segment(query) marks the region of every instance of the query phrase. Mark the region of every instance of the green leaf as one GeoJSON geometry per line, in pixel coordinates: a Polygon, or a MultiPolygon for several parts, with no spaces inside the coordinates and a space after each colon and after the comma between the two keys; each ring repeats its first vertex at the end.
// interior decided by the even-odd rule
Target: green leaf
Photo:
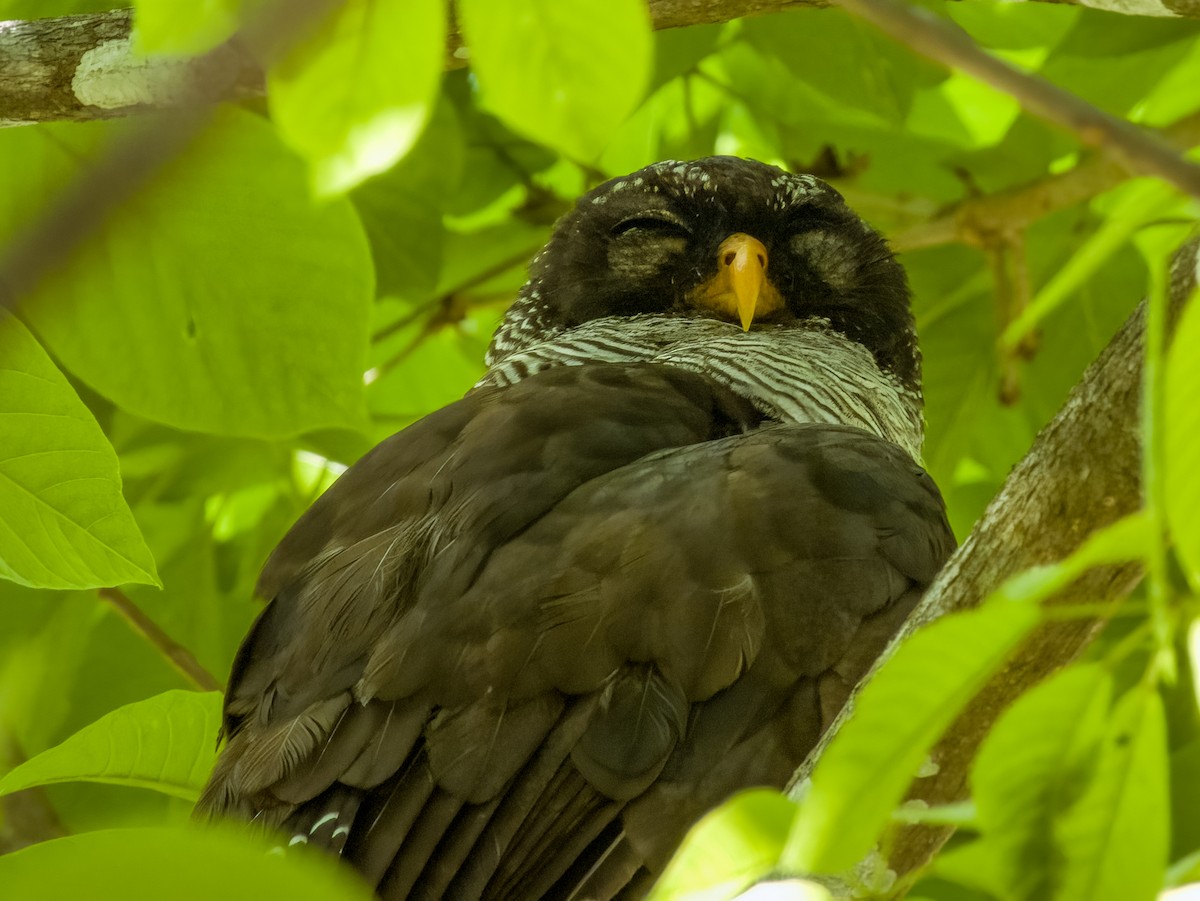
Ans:
{"type": "Polygon", "coordinates": [[[1068,557],[1054,564],[1032,567],[1006,580],[993,594],[994,598],[1015,601],[1042,602],[1068,585],[1092,567],[1121,562],[1144,559],[1148,553],[1154,539],[1153,522],[1142,510],[1128,515],[1093,534],[1068,557]]]}
{"type": "Polygon", "coordinates": [[[1161,698],[1154,689],[1142,685],[1128,692],[1114,708],[1092,782],[1078,803],[1060,817],[1055,829],[1056,842],[1063,856],[1063,880],[1055,901],[1151,901],[1161,887],[1168,857],[1169,833],[1166,726],[1161,698]]]}
{"type": "Polygon", "coordinates": [[[285,898],[294,901],[371,901],[375,896],[346,868],[319,854],[273,854],[264,837],[226,828],[136,829],[97,831],[43,842],[0,857],[0,881],[7,895],[27,901],[60,901],[67,898],[103,898],[171,897],[172,901],[210,901],[214,898],[285,898]]]}
{"type": "Polygon", "coordinates": [[[802,872],[835,872],[850,867],[869,851],[931,747],[971,697],[1003,663],[1011,650],[1039,621],[1038,609],[1029,603],[997,602],[938,620],[906,640],[867,685],[855,703],[854,713],[833,741],[816,768],[783,857],[788,866],[802,872]]]}
{"type": "Polygon", "coordinates": [[[0,782],[0,795],[48,784],[79,781],[96,782],[150,789],[194,801],[212,769],[221,713],[221,696],[219,692],[200,693],[175,690],[116,709],[54,747],[44,751],[12,770],[0,782]]]}
{"type": "Polygon", "coordinates": [[[134,0],[135,19],[133,29],[134,46],[140,53],[186,56],[197,55],[208,51],[229,38],[237,29],[243,0],[134,0]]]}
{"type": "Polygon", "coordinates": [[[594,159],[607,143],[609,133],[631,113],[642,96],[651,74],[651,30],[644,0],[577,0],[569,4],[548,0],[459,0],[456,6],[469,49],[472,69],[479,79],[484,104],[515,130],[583,161],[594,159]]]}
{"type": "Polygon", "coordinates": [[[833,102],[833,106],[867,112],[881,121],[899,124],[904,121],[917,87],[935,85],[947,76],[943,69],[906,50],[871,26],[838,9],[817,9],[746,19],[742,26],[749,42],[782,62],[804,88],[833,102]]]}
{"type": "Polygon", "coordinates": [[[1024,310],[1008,324],[1000,338],[1007,348],[1014,348],[1051,312],[1073,295],[1124,244],[1129,241],[1134,232],[1149,222],[1170,214],[1171,201],[1177,197],[1172,187],[1159,180],[1146,178],[1130,182],[1113,191],[1110,198],[1111,208],[1102,224],[1035,295],[1024,310]]]}
{"type": "Polygon", "coordinates": [[[1053,844],[1052,831],[1057,815],[1077,801],[1087,785],[1097,747],[1103,735],[1111,696],[1111,678],[1100,666],[1076,666],[1055,675],[1026,693],[998,720],[980,750],[972,772],[972,785],[980,826],[1002,864],[996,869],[1003,882],[1004,898],[1034,900],[1052,898],[1060,873],[1061,858],[1053,844]]]}
{"type": "MultiPolygon", "coordinates": [[[[777,869],[780,855],[797,810],[795,803],[775,791],[756,789],[739,794],[702,818],[690,831],[649,896],[648,901],[668,901],[685,898],[689,901],[720,901],[732,898],[752,883],[777,869]]],[[[812,894],[788,895],[799,901],[823,901],[829,894],[814,884],[812,894]]]]}
{"type": "Polygon", "coordinates": [[[1200,507],[1200,467],[1196,466],[1197,450],[1200,446],[1200,367],[1200,305],[1194,298],[1184,309],[1167,355],[1162,416],[1166,515],[1178,555],[1188,573],[1193,586],[1200,586],[1200,518],[1195,514],[1200,507]]]}
{"type": "Polygon", "coordinates": [[[134,582],[159,585],[153,558],[122,495],[117,456],[93,416],[30,333],[13,317],[0,311],[0,431],[6,436],[0,447],[0,576],[34,587],[61,588],[90,588],[134,582]]]}
{"type": "Polygon", "coordinates": [[[268,97],[272,116],[286,142],[310,161],[313,188],[320,196],[344,192],[370,176],[388,169],[414,145],[430,114],[442,70],[446,17],[443,0],[386,0],[346,0],[312,38],[298,46],[268,73],[268,97]]]}
{"type": "Polygon", "coordinates": [[[446,201],[458,187],[463,166],[463,139],[454,109],[448,100],[438,104],[428,125],[417,143],[399,164],[357,188],[351,196],[368,234],[376,263],[377,284],[379,295],[397,294],[414,299],[434,289],[440,273],[445,235],[442,216],[446,201]]]}
{"type": "MultiPolygon", "coordinates": [[[[212,126],[99,229],[74,256],[60,263],[23,307],[32,327],[63,366],[124,409],[183,429],[278,439],[320,427],[361,425],[362,381],[372,280],[369,249],[358,218],[345,200],[317,207],[306,195],[303,166],[280,146],[269,126],[258,117],[230,108],[218,114],[212,126]]],[[[98,139],[113,128],[90,123],[7,130],[0,137],[0,241],[15,232],[85,167],[98,139]]]]}

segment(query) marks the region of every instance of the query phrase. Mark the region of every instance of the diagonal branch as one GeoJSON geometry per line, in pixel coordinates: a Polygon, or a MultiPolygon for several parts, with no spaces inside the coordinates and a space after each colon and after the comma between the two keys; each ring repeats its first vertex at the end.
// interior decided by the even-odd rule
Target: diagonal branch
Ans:
{"type": "Polygon", "coordinates": [[[1155,133],[1107,113],[1043,78],[1022,71],[980,49],[966,33],[920,8],[906,6],[895,0],[840,0],[840,5],[853,15],[871,23],[892,38],[916,52],[952,68],[961,70],[1017,99],[1025,110],[1072,132],[1086,145],[1101,149],[1134,174],[1157,176],[1200,198],[1200,166],[1184,158],[1155,133]]]}
{"type": "MultiPolygon", "coordinates": [[[[1130,178],[1130,173],[1118,161],[1096,152],[1065,173],[1049,176],[993,194],[967,198],[929,221],[912,226],[891,236],[888,243],[902,253],[956,242],[984,248],[1007,236],[1022,231],[1038,220],[1054,212],[1066,209],[1112,189],[1130,178]]],[[[1176,150],[1184,151],[1200,145],[1200,112],[1193,112],[1156,132],[1176,150]]]]}

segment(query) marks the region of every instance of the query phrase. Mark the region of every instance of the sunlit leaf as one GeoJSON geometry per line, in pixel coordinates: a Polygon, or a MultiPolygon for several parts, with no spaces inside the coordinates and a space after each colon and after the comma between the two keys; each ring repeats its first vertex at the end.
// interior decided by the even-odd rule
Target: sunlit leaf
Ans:
{"type": "Polygon", "coordinates": [[[1003,881],[1006,899],[1050,899],[1060,874],[1060,856],[1051,839],[1056,816],[1080,798],[1091,773],[1095,751],[1103,735],[1111,693],[1111,681],[1104,669],[1094,665],[1069,668],[1029,691],[1010,708],[993,727],[980,750],[972,774],[972,792],[985,838],[1002,858],[998,871],[1003,881]]]}
{"type": "Polygon", "coordinates": [[[175,901],[210,901],[218,897],[257,898],[287,898],[291,901],[369,901],[375,897],[347,868],[319,855],[272,855],[268,839],[239,831],[211,829],[137,829],[98,831],[46,841],[0,857],[0,882],[9,896],[34,901],[60,901],[67,898],[102,898],[107,899],[168,896],[175,901]]]}
{"type": "Polygon", "coordinates": [[[134,0],[135,16],[133,34],[135,48],[144,53],[165,54],[187,56],[203,53],[229,38],[236,30],[244,0],[134,0]]]}
{"type": "Polygon", "coordinates": [[[415,299],[436,286],[440,272],[445,232],[442,217],[448,199],[458,186],[463,166],[463,140],[453,107],[448,101],[439,103],[421,138],[400,163],[356,189],[352,197],[371,242],[376,262],[377,287],[381,296],[396,294],[415,299]]]}
{"type": "Polygon", "coordinates": [[[605,146],[609,132],[631,112],[647,86],[651,68],[651,34],[644,0],[578,0],[569,4],[548,0],[460,0],[456,5],[468,44],[472,69],[479,78],[485,104],[516,130],[581,160],[591,160],[605,146]]]}
{"type": "Polygon", "coordinates": [[[1200,518],[1195,514],[1200,508],[1200,468],[1197,464],[1197,450],[1200,446],[1200,362],[1200,303],[1192,302],[1186,306],[1174,334],[1166,361],[1162,420],[1166,514],[1179,558],[1186,567],[1194,586],[1200,586],[1200,518]]]}
{"type": "Polygon", "coordinates": [[[1169,844],[1166,726],[1161,698],[1155,690],[1138,685],[1116,704],[1107,730],[1094,776],[1084,795],[1059,818],[1055,830],[1056,843],[1063,856],[1063,877],[1055,901],[1141,901],[1154,898],[1163,881],[1169,844]]]}
{"type": "MultiPolygon", "coordinates": [[[[73,258],[61,261],[23,308],[37,334],[64,367],[125,409],[180,428],[263,437],[280,437],[319,427],[360,424],[367,318],[373,285],[368,246],[354,212],[344,200],[317,206],[305,195],[303,166],[280,146],[261,118],[227,109],[206,133],[108,221],[73,258]]],[[[111,128],[92,123],[8,130],[0,135],[0,239],[14,232],[55,195],[57,189],[85,167],[96,143],[111,128]]]]}
{"type": "Polygon", "coordinates": [[[1002,664],[1012,649],[1040,620],[1036,606],[1028,603],[1000,601],[937,621],[909,638],[873,678],[855,702],[855,712],[826,751],[813,774],[811,786],[803,801],[784,855],[786,862],[802,872],[834,872],[851,866],[869,850],[933,744],[971,697],[1002,664]]]}
{"type": "Polygon", "coordinates": [[[0,431],[5,436],[0,446],[0,576],[34,587],[61,588],[88,588],[132,582],[158,584],[154,561],[123,498],[116,454],[89,410],[30,333],[14,317],[0,311],[0,431]]]}
{"type": "Polygon", "coordinates": [[[1001,340],[1009,347],[1014,347],[1047,315],[1065,301],[1113,255],[1117,248],[1129,240],[1134,231],[1151,220],[1162,216],[1169,210],[1174,194],[1171,187],[1159,180],[1145,179],[1130,183],[1113,192],[1111,212],[1102,225],[1081,247],[1078,251],[1030,301],[1028,307],[1007,326],[1001,340]]]}
{"type": "Polygon", "coordinates": [[[338,5],[333,16],[269,72],[268,88],[271,113],[285,140],[311,162],[314,190],[323,195],[344,192],[368,177],[389,168],[413,146],[430,114],[442,68],[446,17],[443,0],[391,0],[387,2],[349,0],[338,5]]]}
{"type": "MultiPolygon", "coordinates": [[[[796,813],[796,804],[776,791],[755,790],[740,794],[703,818],[691,830],[649,897],[649,901],[672,901],[685,898],[689,901],[720,901],[734,897],[748,885],[777,868],[781,851],[796,813]]],[[[821,901],[828,895],[814,894],[811,901],[821,901]]],[[[807,900],[807,895],[798,895],[796,901],[807,900]]]]}
{"type": "Polygon", "coordinates": [[[220,722],[221,694],[172,691],[112,711],[58,745],[24,762],[0,780],[0,796],[34,786],[76,781],[87,781],[146,788],[194,801],[215,760],[215,742],[220,722]]]}

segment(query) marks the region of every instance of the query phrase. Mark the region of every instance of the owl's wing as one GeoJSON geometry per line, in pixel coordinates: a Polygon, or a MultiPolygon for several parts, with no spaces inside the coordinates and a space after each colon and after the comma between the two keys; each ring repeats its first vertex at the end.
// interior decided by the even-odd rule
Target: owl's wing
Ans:
{"type": "Polygon", "coordinates": [[[386,441],[343,476],[294,528],[267,564],[260,585],[271,602],[240,649],[226,702],[227,747],[201,801],[201,810],[241,812],[339,850],[389,897],[534,898],[586,884],[599,897],[657,870],[696,816],[741,786],[783,783],[948,554],[953,543],[935,487],[903,451],[859,430],[834,426],[764,426],[750,407],[705,377],[661,366],[593,364],[547,370],[506,389],[478,392],[386,441]]]}

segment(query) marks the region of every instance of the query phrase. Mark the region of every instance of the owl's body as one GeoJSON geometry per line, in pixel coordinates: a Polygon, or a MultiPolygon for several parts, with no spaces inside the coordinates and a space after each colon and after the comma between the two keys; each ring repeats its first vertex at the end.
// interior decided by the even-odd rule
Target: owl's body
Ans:
{"type": "Polygon", "coordinates": [[[269,560],[258,589],[270,601],[235,660],[226,707],[227,748],[200,803],[203,810],[249,817],[339,852],[388,898],[634,898],[646,889],[694,820],[742,787],[783,785],[930,581],[953,545],[936,489],[917,464],[921,441],[919,364],[903,274],[882,242],[821,182],[748,161],[715,158],[688,164],[662,163],[598,188],[560,223],[492,344],[489,373],[470,395],[385,441],[346,473],[295,526],[269,560]]]}

